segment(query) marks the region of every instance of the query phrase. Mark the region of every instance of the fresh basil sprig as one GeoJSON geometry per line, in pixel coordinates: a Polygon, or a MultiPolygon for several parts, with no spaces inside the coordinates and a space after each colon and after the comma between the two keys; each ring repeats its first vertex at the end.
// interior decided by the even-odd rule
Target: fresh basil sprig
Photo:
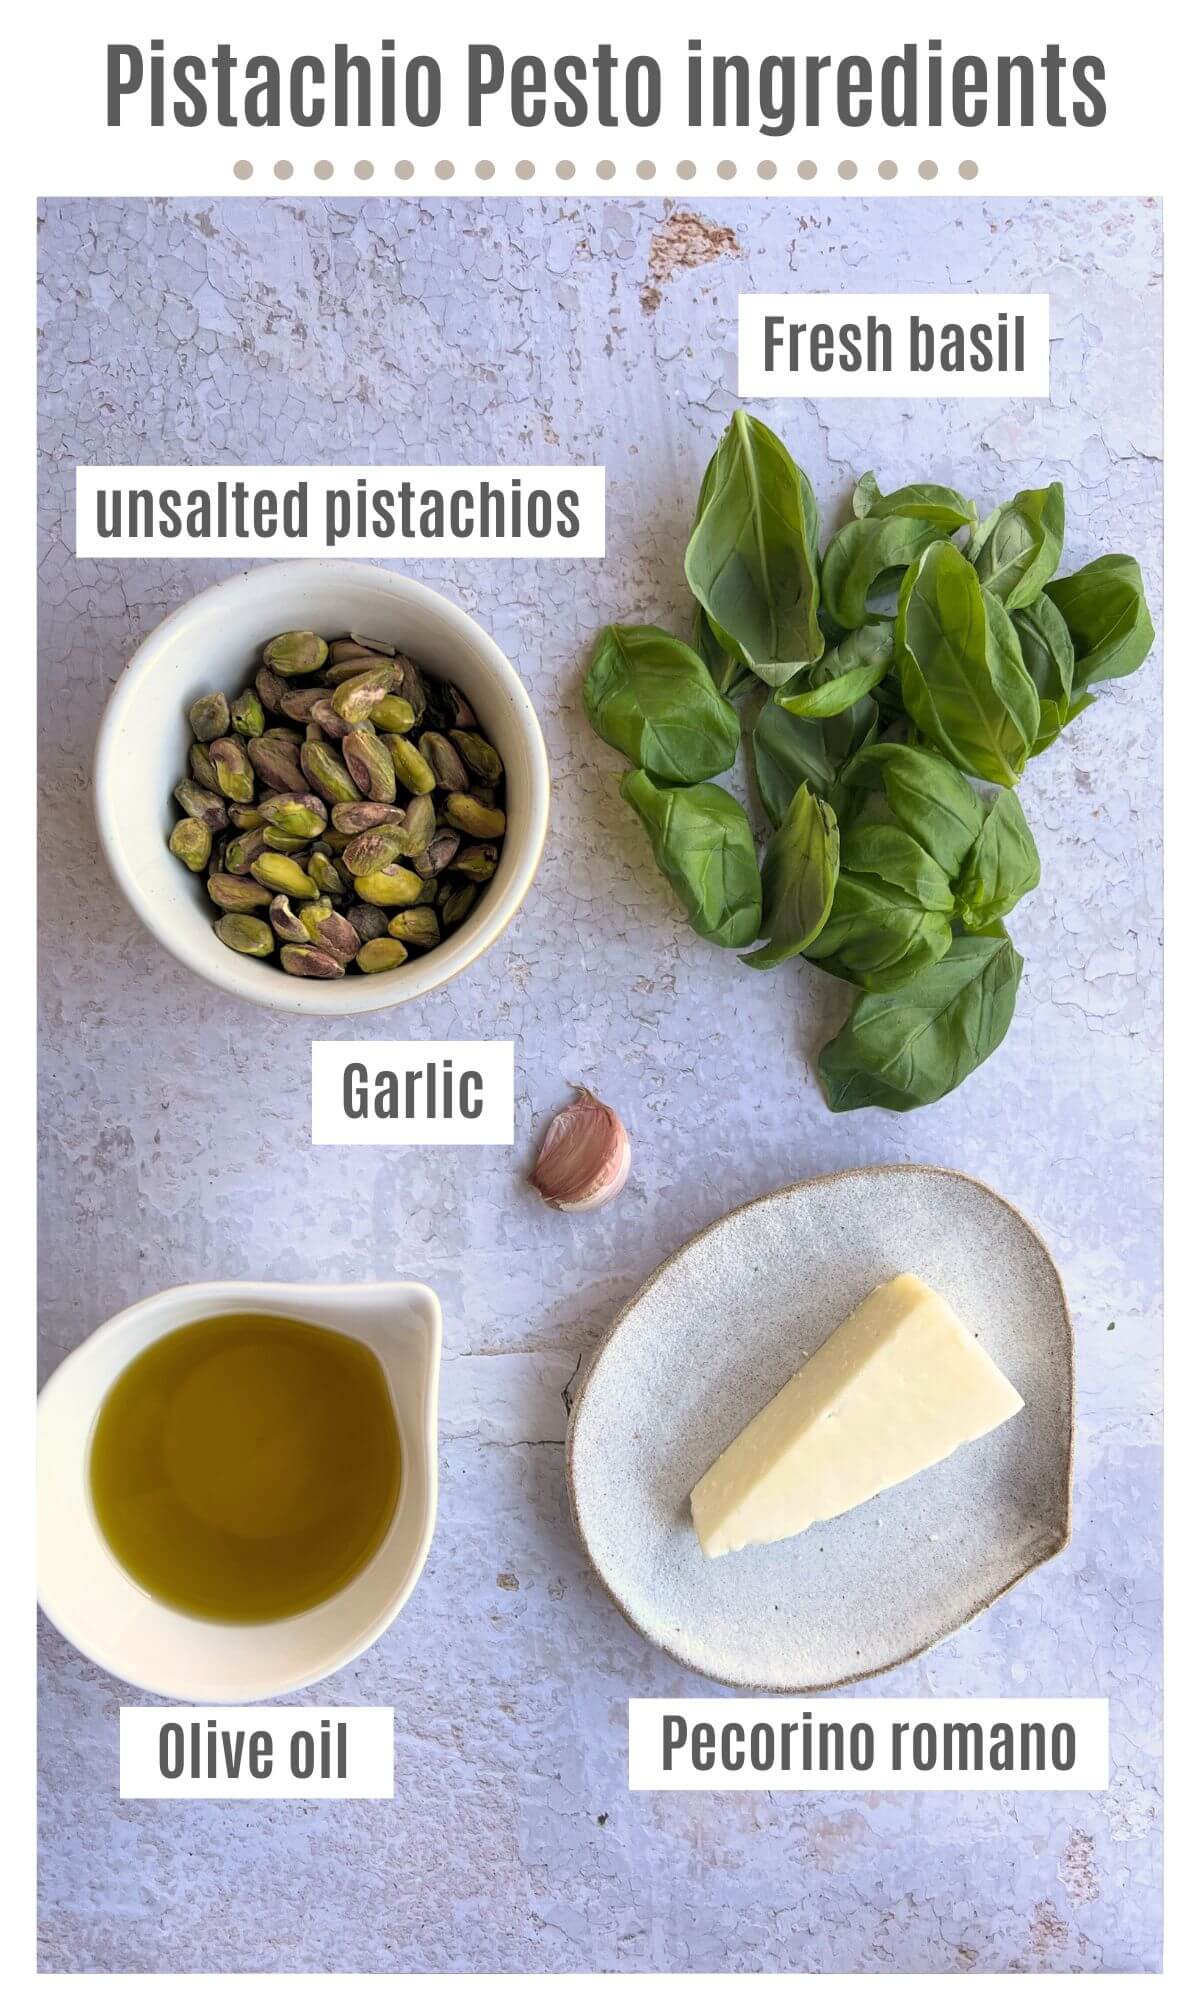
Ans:
{"type": "Polygon", "coordinates": [[[955,489],[936,484],[910,483],[887,495],[881,493],[874,472],[868,472],[859,478],[852,497],[852,511],[856,519],[878,519],[902,517],[918,520],[938,528],[947,536],[963,528],[974,528],[979,520],[975,502],[955,489]]]}
{"type": "Polygon", "coordinates": [[[762,864],[762,936],[769,941],[742,961],[757,969],[771,969],[804,951],[823,931],[834,899],[839,869],[839,829],[834,810],[802,783],[797,787],[783,820],[767,845],[762,864]]]}
{"type": "Polygon", "coordinates": [[[885,995],[864,993],[855,1003],[843,1028],[821,1051],[818,1068],[831,1110],[848,1111],[872,1105],[903,1112],[933,1103],[953,1090],[999,1046],[1011,1023],[1023,961],[1005,933],[959,937],[941,959],[918,975],[903,991],[885,995]]]}
{"type": "Polygon", "coordinates": [[[1061,556],[1065,529],[1065,505],[1062,484],[1055,482],[1043,489],[1024,490],[999,508],[983,523],[968,545],[966,553],[982,583],[1012,613],[1034,601],[1057,568],[1061,556]]]}
{"type": "Polygon", "coordinates": [[[781,441],[762,423],[739,410],[705,470],[683,567],[695,601],[691,646],[654,626],[611,626],[599,637],[583,696],[593,727],[636,766],[621,783],[694,930],[763,971],[800,955],[860,990],[845,1025],[821,1053],[819,1069],[831,1109],[911,1109],[943,1097],[996,1049],[1010,1024],[1022,963],[1001,922],[1041,878],[1035,841],[1013,790],[1030,756],[1042,754],[1095,698],[1095,688],[1140,666],[1154,640],[1139,565],[1128,555],[1107,555],[1056,581],[1066,528],[1062,486],[1022,490],[981,520],[974,499],[948,486],[914,481],[883,494],[874,473],[863,473],[852,494],[852,515],[819,558],[819,521],[812,487],[781,441]],[[744,711],[757,791],[771,829],[760,860],[742,804],[710,779],[733,765],[741,727],[730,698],[758,684],[761,700],[744,711]]]}
{"type": "Polygon", "coordinates": [[[894,665],[894,619],[871,618],[776,692],[775,701],[791,715],[821,720],[838,715],[874,690],[894,665]]]}
{"type": "Polygon", "coordinates": [[[993,783],[1011,787],[1022,772],[1038,733],[1039,698],[1022,660],[1020,643],[1006,610],[992,593],[983,589],[977,571],[951,543],[941,540],[925,551],[907,572],[899,592],[896,622],[896,651],[905,708],[925,737],[951,761],[993,783]]]}
{"type": "Polygon", "coordinates": [[[719,693],[702,661],[686,644],[656,626],[610,625],[600,634],[584,686],[584,705],[589,721],[602,738],[652,775],[673,783],[692,784],[726,771],[734,762],[741,734],[737,711],[719,693]]]}
{"type": "Polygon", "coordinates": [[[1017,794],[1003,791],[996,796],[955,882],[956,914],[968,930],[983,931],[1009,914],[1023,896],[1036,888],[1040,880],[1040,858],[1017,794]]]}
{"type": "Polygon", "coordinates": [[[818,620],[818,515],[810,484],[781,441],[761,422],[738,410],[706,472],[698,514],[684,559],[687,580],[720,645],[768,684],[777,687],[822,653],[824,640],[818,620]]]}
{"type": "Polygon", "coordinates": [[[798,785],[805,782],[840,815],[845,804],[840,778],[852,756],[874,740],[879,724],[879,710],[871,699],[864,699],[824,720],[794,716],[771,699],[765,702],[754,725],[751,742],[755,775],[761,801],[772,825],[779,826],[798,785]]]}
{"type": "Polygon", "coordinates": [[[894,820],[926,849],[950,880],[957,876],[983,825],[983,807],[979,794],[959,771],[936,752],[900,742],[886,742],[866,747],[854,757],[842,775],[849,789],[883,794],[894,820]]]}
{"type": "Polygon", "coordinates": [[[707,782],[687,787],[664,787],[642,770],[629,771],[621,785],[621,794],[636,810],[650,838],[656,862],[677,893],[693,928],[701,937],[727,948],[744,949],[759,936],[762,912],[762,890],[753,837],[744,809],[726,790],[707,782]]]}
{"type": "Polygon", "coordinates": [[[1062,615],[1071,636],[1075,657],[1073,689],[1076,697],[1106,680],[1127,676],[1142,664],[1154,640],[1154,629],[1147,609],[1140,567],[1130,555],[1112,554],[1100,557],[1076,573],[1046,584],[1046,594],[1062,615]]]}

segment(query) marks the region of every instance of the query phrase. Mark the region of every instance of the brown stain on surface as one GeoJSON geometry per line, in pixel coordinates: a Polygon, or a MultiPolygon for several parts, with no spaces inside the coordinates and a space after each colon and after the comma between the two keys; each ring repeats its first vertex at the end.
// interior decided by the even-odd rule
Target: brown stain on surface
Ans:
{"type": "Polygon", "coordinates": [[[680,271],[694,269],[726,256],[741,256],[741,244],[733,229],[713,222],[692,211],[681,209],[668,214],[652,238],[648,260],[648,279],[641,289],[641,306],[647,314],[656,311],[662,299],[662,287],[680,271]]]}
{"type": "Polygon", "coordinates": [[[1070,1835],[1058,1867],[1058,1875],[1073,1903],[1080,1904],[1097,1900],[1100,1895],[1100,1885],[1095,1856],[1095,1842],[1093,1837],[1075,1828],[1070,1835]]]}

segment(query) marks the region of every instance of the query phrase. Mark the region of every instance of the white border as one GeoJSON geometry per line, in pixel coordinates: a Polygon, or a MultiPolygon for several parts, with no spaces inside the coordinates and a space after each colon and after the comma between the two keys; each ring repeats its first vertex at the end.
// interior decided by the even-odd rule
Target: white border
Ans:
{"type": "MultiPolygon", "coordinates": [[[[1170,1421],[1167,1458],[1168,1710],[1167,1966],[1165,1979],[1131,1974],[1132,1991],[1191,1989],[1200,1956],[1194,1939],[1191,1805],[1200,1768],[1193,1676],[1200,1639],[1195,1580],[1196,1451],[1188,1433],[1200,1401],[1200,1362],[1189,1248],[1195,1236],[1193,1138],[1198,1113],[1194,1021],[1200,964],[1196,910],[1195,733],[1188,682],[1198,674],[1189,590],[1194,588],[1200,426],[1197,422],[1196,38],[1187,9],[1145,0],[1139,8],[1059,6],[1051,18],[1062,34],[1103,40],[1113,71],[1127,78],[1123,117],[1107,150],[1074,167],[1037,156],[996,166],[980,152],[981,174],[969,192],[1120,192],[1164,195],[1167,239],[1166,341],[1168,430],[1165,519],[1168,586],[1164,657],[1179,645],[1168,698],[1167,766],[1168,1046],[1170,1093],[1166,1138],[1170,1421]]],[[[10,594],[8,664],[10,691],[35,655],[35,457],[33,300],[36,284],[33,200],[40,194],[122,191],[238,193],[217,159],[167,163],[160,149],[124,149],[97,163],[94,128],[79,113],[92,95],[82,76],[101,26],[117,16],[68,0],[36,22],[18,12],[6,42],[5,200],[1,221],[8,309],[0,322],[0,350],[8,396],[0,522],[10,594]]],[[[13,966],[0,991],[0,1024],[7,1056],[4,1119],[9,1163],[4,1203],[10,1313],[1,1477],[10,1524],[31,1519],[34,1351],[34,976],[13,966]]],[[[0,1662],[8,1747],[2,1796],[7,1990],[20,1994],[33,1986],[34,1841],[30,1805],[34,1781],[34,1690],[29,1609],[34,1599],[32,1548],[13,1532],[6,1550],[7,1641],[0,1662]]],[[[179,1987],[191,1997],[252,1975],[60,1975],[54,1989],[103,1985],[141,1996],[179,1987]]],[[[205,39],[250,32],[269,10],[244,3],[235,9],[191,10],[205,39]]],[[[1003,10],[1004,37],[1048,36],[1052,10],[1020,2],[1003,10]]],[[[33,823],[32,758],[17,757],[7,803],[13,825],[33,823]]],[[[818,13],[742,2],[731,18],[784,32],[818,13]]],[[[562,42],[562,10],[532,3],[522,10],[522,41],[562,42]]],[[[129,5],[112,31],[135,33],[147,17],[176,31],[184,9],[129,5]]],[[[625,6],[589,10],[600,30],[571,15],[572,39],[606,31],[615,42],[625,6]]],[[[321,190],[370,196],[414,191],[382,176],[370,184],[327,182],[321,190]]],[[[837,25],[898,11],[863,2],[857,10],[828,10],[837,25]]],[[[710,1975],[688,1980],[719,1996],[752,1976],[710,1975]]],[[[570,1976],[570,1994],[607,1991],[611,1974],[570,1976]]],[[[878,1975],[835,1975],[838,1988],[870,1995],[878,1975]]],[[[987,1990],[1023,1991],[1032,1975],[992,1975],[987,1990]]],[[[412,1975],[404,1989],[447,1993],[441,1976],[412,1975]]],[[[288,17],[298,39],[317,9],[297,4],[288,17]]],[[[481,1975],[491,1984],[527,1991],[525,1975],[481,1975]]],[[[666,1974],[641,1978],[651,1994],[675,1992],[666,1974]]],[[[860,196],[881,191],[862,180],[828,191],[860,196]]],[[[462,34],[481,10],[465,3],[454,10],[462,34]]],[[[324,1984],[320,1976],[287,1975],[285,1990],[324,1984]]],[[[385,9],[398,35],[403,31],[404,9],[385,9]]],[[[361,25],[381,10],[361,4],[353,13],[361,25]]],[[[925,191],[943,196],[953,190],[941,179],[925,191]]],[[[280,193],[310,191],[298,176],[280,193]]],[[[482,192],[460,180],[444,192],[482,192]]],[[[909,0],[914,22],[931,11],[909,0]]],[[[486,10],[494,37],[499,31],[495,6],[486,10]]],[[[759,192],[746,181],[722,192],[759,192]]],[[[670,192],[658,181],[637,193],[670,192]]],[[[268,192],[263,179],[242,192],[268,192]]]]}

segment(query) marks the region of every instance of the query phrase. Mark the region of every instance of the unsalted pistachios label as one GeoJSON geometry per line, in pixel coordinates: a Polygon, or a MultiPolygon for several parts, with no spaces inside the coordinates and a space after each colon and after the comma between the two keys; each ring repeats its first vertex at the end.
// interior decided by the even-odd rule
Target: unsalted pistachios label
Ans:
{"type": "Polygon", "coordinates": [[[512,1145],[514,1136],[514,1062],[512,1041],[454,1042],[332,1042],[312,1044],[312,1138],[314,1144],[367,1145],[512,1145]]]}

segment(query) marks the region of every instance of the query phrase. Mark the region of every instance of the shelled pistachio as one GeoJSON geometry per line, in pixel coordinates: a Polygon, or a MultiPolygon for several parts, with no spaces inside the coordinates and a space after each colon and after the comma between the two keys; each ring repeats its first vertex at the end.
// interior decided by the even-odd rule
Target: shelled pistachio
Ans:
{"type": "Polygon", "coordinates": [[[169,850],[199,879],[216,911],[214,932],[230,950],[273,961],[292,976],[323,979],[393,970],[413,951],[433,951],[470,910],[498,864],[505,829],[503,760],[480,729],[474,709],[455,686],[431,678],[387,640],[356,634],[330,638],[299,627],[267,641],[257,668],[230,695],[216,688],[195,698],[187,711],[191,734],[186,771],[172,794],[182,814],[168,832],[169,850]]]}

